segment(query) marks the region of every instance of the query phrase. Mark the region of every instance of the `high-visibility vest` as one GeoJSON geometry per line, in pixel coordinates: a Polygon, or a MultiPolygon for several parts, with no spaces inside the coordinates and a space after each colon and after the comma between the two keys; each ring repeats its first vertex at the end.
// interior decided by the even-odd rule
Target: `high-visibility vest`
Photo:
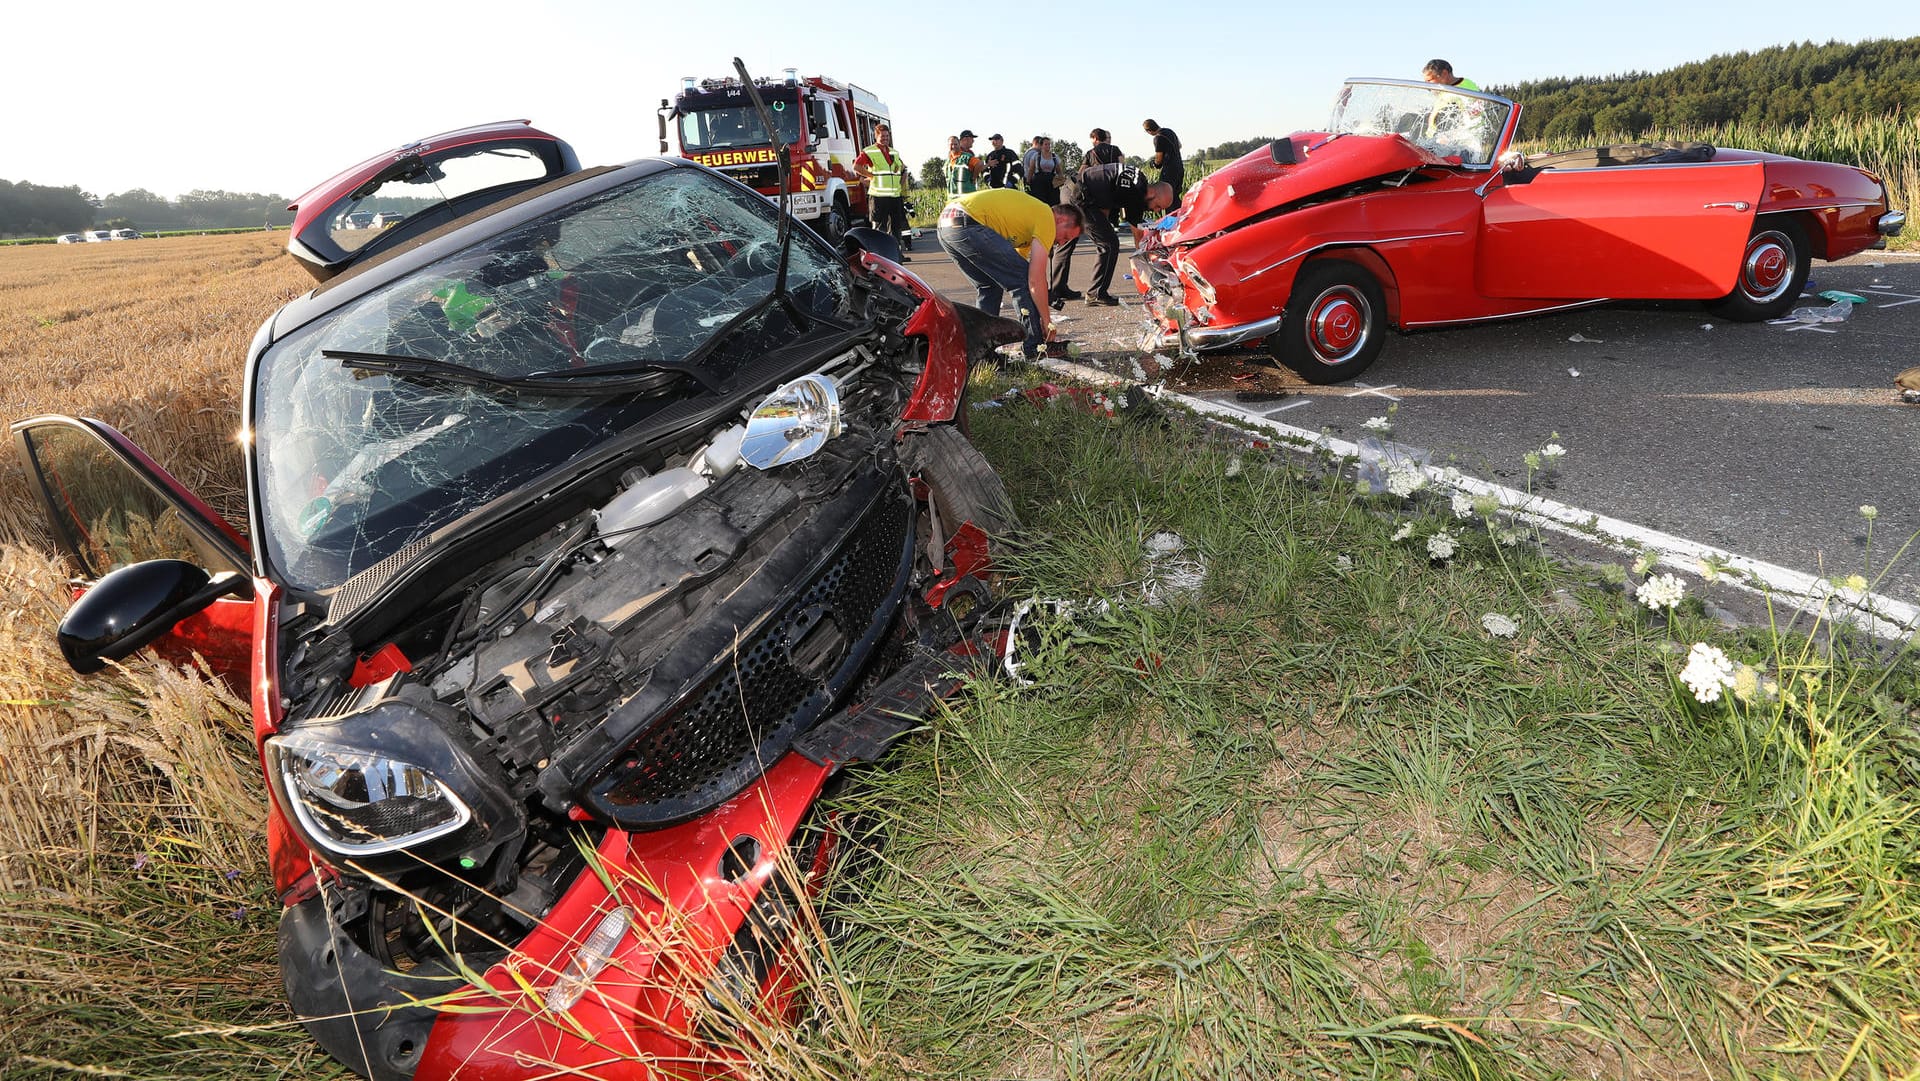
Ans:
{"type": "Polygon", "coordinates": [[[904,162],[896,151],[890,156],[876,144],[868,147],[864,152],[871,170],[869,178],[869,195],[881,197],[897,197],[904,194],[904,162]]]}

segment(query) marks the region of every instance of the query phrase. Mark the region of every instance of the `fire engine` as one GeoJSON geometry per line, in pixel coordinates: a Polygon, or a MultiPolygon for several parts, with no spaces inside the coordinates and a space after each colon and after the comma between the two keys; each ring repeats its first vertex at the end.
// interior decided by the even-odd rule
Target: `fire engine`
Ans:
{"type": "Polygon", "coordinates": [[[792,214],[834,242],[848,227],[868,216],[867,185],[854,169],[855,157],[873,141],[873,127],[889,119],[887,108],[876,96],[859,86],[824,76],[800,76],[795,68],[786,68],[784,78],[761,77],[754,82],[774,122],[776,139],[771,141],[747,90],[737,78],[684,79],[678,96],[661,104],[661,153],[668,153],[666,127],[675,129],[680,155],[722,171],[773,199],[779,196],[778,154],[787,154],[792,214]]]}

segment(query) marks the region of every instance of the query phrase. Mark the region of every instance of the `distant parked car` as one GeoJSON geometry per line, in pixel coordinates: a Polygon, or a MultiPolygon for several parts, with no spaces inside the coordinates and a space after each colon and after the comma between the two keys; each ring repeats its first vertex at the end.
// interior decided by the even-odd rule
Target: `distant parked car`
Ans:
{"type": "Polygon", "coordinates": [[[76,244],[86,242],[86,237],[78,233],[67,233],[60,235],[57,239],[57,243],[64,244],[76,244]]]}
{"type": "Polygon", "coordinates": [[[111,231],[111,239],[116,240],[125,240],[138,239],[142,238],[142,234],[135,230],[126,228],[116,229],[111,231]]]}
{"type": "Polygon", "coordinates": [[[389,228],[398,225],[405,217],[404,213],[387,211],[375,213],[372,219],[372,228],[379,229],[389,228]]]}
{"type": "Polygon", "coordinates": [[[340,228],[344,230],[353,230],[370,229],[374,227],[374,213],[365,211],[358,211],[342,215],[340,219],[340,228]]]}
{"type": "Polygon", "coordinates": [[[92,230],[84,234],[86,242],[107,242],[112,239],[111,232],[103,229],[101,230],[92,230]]]}

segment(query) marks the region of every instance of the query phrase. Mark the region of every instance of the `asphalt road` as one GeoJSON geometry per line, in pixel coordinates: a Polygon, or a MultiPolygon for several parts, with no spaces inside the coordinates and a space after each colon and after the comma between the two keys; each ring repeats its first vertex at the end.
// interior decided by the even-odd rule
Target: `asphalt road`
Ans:
{"type": "MultiPolygon", "coordinates": [[[[1908,604],[1920,603],[1920,542],[1889,568],[1888,559],[1920,529],[1920,406],[1900,404],[1892,376],[1920,363],[1920,256],[1872,252],[1836,264],[1814,263],[1809,290],[1843,290],[1868,298],[1845,322],[1814,327],[1727,323],[1690,304],[1609,306],[1512,322],[1389,337],[1380,360],[1354,383],[1312,387],[1256,352],[1224,354],[1172,367],[1162,375],[1170,389],[1353,441],[1368,433],[1362,425],[1397,402],[1393,438],[1468,473],[1516,488],[1528,483],[1523,456],[1556,435],[1568,452],[1561,467],[1535,489],[1562,502],[1799,571],[1841,579],[1856,572],[1878,582],[1875,592],[1908,604]],[[1869,549],[1863,504],[1878,508],[1869,549]]],[[[1095,364],[1125,373],[1142,359],[1133,343],[1144,325],[1140,308],[1097,309],[1073,302],[1062,314],[1061,333],[1081,340],[1095,364]]],[[[926,230],[910,267],[951,298],[971,303],[973,291],[926,230]]],[[[1082,289],[1092,266],[1084,244],[1074,263],[1073,283],[1082,289]]],[[[1131,283],[1121,280],[1115,294],[1131,298],[1131,283]]],[[[1802,306],[1825,306],[1828,301],[1808,295],[1802,306]]]]}

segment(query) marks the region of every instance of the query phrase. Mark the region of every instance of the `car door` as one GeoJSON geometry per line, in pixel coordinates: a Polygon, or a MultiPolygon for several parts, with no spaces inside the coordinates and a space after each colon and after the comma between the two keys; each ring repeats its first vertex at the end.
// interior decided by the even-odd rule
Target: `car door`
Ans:
{"type": "MultiPolygon", "coordinates": [[[[47,415],[12,424],[15,447],[53,539],[72,567],[82,591],[109,571],[148,559],[184,559],[211,573],[230,572],[252,575],[246,538],[118,431],[99,421],[47,415]]],[[[200,653],[219,676],[244,697],[248,684],[254,622],[250,597],[223,597],[202,611],[181,621],[154,646],[171,659],[187,660],[189,650],[200,653]]]]}
{"type": "Polygon", "coordinates": [[[1713,299],[1732,290],[1763,187],[1763,165],[1756,162],[1653,164],[1511,172],[1500,177],[1484,199],[1475,274],[1477,290],[1487,297],[1583,299],[1713,299]]]}

